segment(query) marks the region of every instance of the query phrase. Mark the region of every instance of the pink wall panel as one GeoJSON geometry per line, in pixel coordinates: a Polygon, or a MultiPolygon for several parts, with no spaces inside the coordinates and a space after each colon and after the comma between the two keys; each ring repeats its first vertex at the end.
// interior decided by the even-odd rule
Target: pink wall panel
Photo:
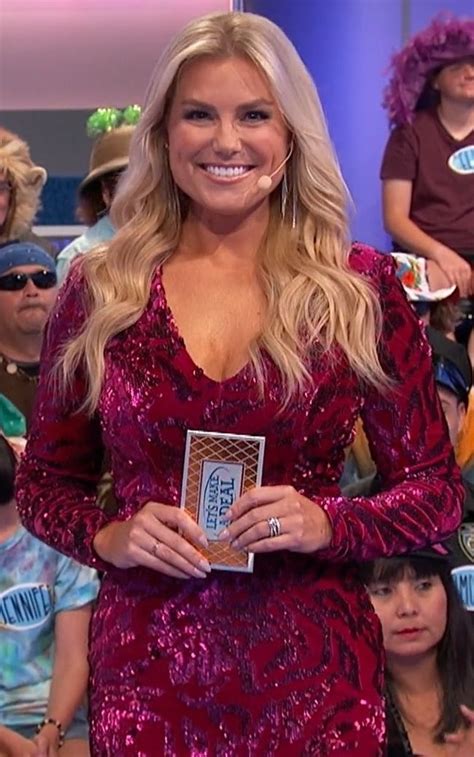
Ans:
{"type": "Polygon", "coordinates": [[[231,0],[0,0],[0,110],[89,109],[108,104],[119,106],[141,101],[150,73],[162,49],[172,35],[190,19],[212,11],[229,11],[231,0]]]}

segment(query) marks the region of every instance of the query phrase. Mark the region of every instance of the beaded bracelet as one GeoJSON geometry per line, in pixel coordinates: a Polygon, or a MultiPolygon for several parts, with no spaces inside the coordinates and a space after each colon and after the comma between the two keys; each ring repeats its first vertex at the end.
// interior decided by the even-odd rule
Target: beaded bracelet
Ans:
{"type": "Polygon", "coordinates": [[[59,721],[52,718],[44,718],[36,727],[36,733],[39,734],[42,728],[49,724],[53,725],[57,728],[59,735],[59,748],[64,744],[65,734],[64,729],[63,731],[62,725],[59,721]]]}

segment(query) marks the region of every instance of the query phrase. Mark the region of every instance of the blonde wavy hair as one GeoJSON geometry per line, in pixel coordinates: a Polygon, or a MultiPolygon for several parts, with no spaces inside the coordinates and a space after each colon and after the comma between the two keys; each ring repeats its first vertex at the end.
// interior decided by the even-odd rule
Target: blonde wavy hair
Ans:
{"type": "Polygon", "coordinates": [[[280,372],[288,400],[309,381],[308,356],[317,349],[328,351],[337,342],[361,381],[379,385],[387,381],[376,354],[381,322],[380,307],[370,283],[349,268],[348,196],[328,134],[320,102],[310,76],[293,45],[274,23],[253,13],[212,13],[190,23],[169,45],[156,66],[146,96],[145,107],[132,139],[129,166],[121,181],[111,211],[119,233],[106,247],[89,253],[83,261],[89,316],[81,331],[66,346],[60,362],[63,382],[69,381],[80,364],[84,368],[89,387],[83,408],[91,412],[97,407],[104,375],[104,350],[109,339],[131,326],[139,319],[149,300],[152,275],[177,247],[188,202],[173,181],[165,148],[167,119],[178,76],[186,64],[204,56],[240,56],[251,60],[266,76],[292,136],[294,148],[286,169],[288,196],[284,217],[280,211],[281,187],[273,189],[269,225],[260,251],[262,287],[268,304],[266,324],[256,344],[251,347],[251,361],[262,385],[264,378],[263,350],[270,355],[280,372]]]}

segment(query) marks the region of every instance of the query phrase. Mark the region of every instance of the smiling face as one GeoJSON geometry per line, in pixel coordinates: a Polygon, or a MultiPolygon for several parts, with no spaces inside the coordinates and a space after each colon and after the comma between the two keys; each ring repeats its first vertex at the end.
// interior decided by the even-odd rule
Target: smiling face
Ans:
{"type": "Polygon", "coordinates": [[[278,184],[283,174],[283,168],[274,178],[270,188],[263,190],[256,185],[260,176],[271,173],[287,157],[289,142],[289,133],[266,79],[253,63],[243,57],[203,58],[189,64],[180,75],[172,102],[168,122],[169,161],[174,181],[191,200],[194,210],[224,216],[235,216],[247,212],[261,203],[278,184]]]}
{"type": "Polygon", "coordinates": [[[406,569],[402,576],[389,581],[374,581],[368,587],[370,599],[381,622],[387,659],[394,658],[405,658],[423,655],[433,650],[443,637],[447,622],[447,595],[439,575],[417,578],[412,569],[406,569]]]}
{"type": "Polygon", "coordinates": [[[441,71],[437,74],[433,83],[434,88],[438,90],[442,98],[445,98],[459,103],[474,104],[474,56],[470,56],[443,67],[441,71]]]}

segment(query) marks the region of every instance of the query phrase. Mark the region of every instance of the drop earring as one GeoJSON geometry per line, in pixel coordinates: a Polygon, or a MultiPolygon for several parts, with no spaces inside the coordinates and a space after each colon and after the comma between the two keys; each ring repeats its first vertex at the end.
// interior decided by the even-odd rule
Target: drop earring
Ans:
{"type": "Polygon", "coordinates": [[[281,199],[280,208],[282,220],[284,221],[286,214],[288,195],[288,190],[287,175],[285,170],[281,184],[281,199]]]}
{"type": "Polygon", "coordinates": [[[297,204],[297,200],[296,191],[294,184],[293,183],[292,196],[292,229],[296,229],[297,204]]]}

